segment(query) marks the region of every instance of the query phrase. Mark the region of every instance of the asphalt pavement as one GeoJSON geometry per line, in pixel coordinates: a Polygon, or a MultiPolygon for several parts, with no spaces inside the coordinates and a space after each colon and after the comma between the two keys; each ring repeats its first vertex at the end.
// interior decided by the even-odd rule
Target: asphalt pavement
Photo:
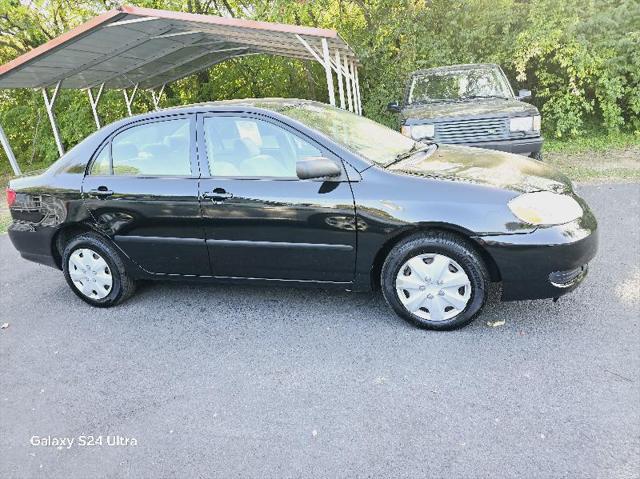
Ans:
{"type": "Polygon", "coordinates": [[[555,304],[549,300],[503,303],[493,300],[472,326],[454,332],[430,332],[413,328],[390,312],[380,295],[278,287],[222,286],[148,282],[127,303],[112,309],[91,309],[69,290],[60,271],[21,260],[5,235],[0,237],[0,323],[9,323],[0,333],[0,478],[14,478],[313,477],[572,478],[638,478],[640,467],[640,184],[580,186],[600,222],[601,247],[584,285],[555,304]]]}

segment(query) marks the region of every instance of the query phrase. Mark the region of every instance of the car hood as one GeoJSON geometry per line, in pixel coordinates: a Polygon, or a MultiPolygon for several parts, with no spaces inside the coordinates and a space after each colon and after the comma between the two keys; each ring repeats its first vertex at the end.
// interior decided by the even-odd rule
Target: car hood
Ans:
{"type": "Polygon", "coordinates": [[[491,117],[500,116],[522,116],[539,114],[537,108],[532,105],[517,100],[493,99],[487,99],[483,100],[472,100],[460,102],[447,102],[423,104],[404,107],[401,112],[402,122],[415,123],[415,120],[434,120],[461,117],[468,117],[487,116],[491,117]]]}
{"type": "Polygon", "coordinates": [[[537,191],[550,191],[560,193],[568,193],[572,191],[571,182],[566,176],[547,164],[518,155],[491,150],[477,148],[447,145],[441,145],[431,154],[417,154],[405,160],[389,166],[388,170],[406,174],[426,177],[443,180],[471,183],[513,191],[519,193],[527,193],[537,191]]]}

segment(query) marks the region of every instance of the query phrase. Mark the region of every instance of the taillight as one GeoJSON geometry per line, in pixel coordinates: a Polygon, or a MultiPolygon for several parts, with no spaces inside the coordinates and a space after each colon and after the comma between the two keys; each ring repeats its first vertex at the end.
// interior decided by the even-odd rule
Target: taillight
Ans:
{"type": "Polygon", "coordinates": [[[16,192],[12,189],[7,187],[6,192],[7,202],[9,207],[13,206],[15,202],[16,198],[16,192]]]}

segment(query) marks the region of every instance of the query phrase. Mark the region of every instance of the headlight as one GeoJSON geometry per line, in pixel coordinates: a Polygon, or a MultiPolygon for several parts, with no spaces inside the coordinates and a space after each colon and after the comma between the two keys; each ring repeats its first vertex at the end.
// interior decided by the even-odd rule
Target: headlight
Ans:
{"type": "Polygon", "coordinates": [[[403,135],[411,137],[415,140],[419,140],[429,138],[433,138],[435,133],[435,125],[431,124],[422,125],[402,126],[401,131],[403,135]]]}
{"type": "Polygon", "coordinates": [[[533,117],[533,130],[539,132],[541,129],[541,116],[539,115],[537,115],[533,117]]]}
{"type": "Polygon", "coordinates": [[[510,118],[510,132],[519,132],[540,131],[540,115],[528,117],[520,117],[510,118]]]}
{"type": "Polygon", "coordinates": [[[567,223],[576,219],[583,215],[583,211],[580,205],[570,196],[549,192],[536,192],[523,194],[515,198],[508,203],[509,208],[517,218],[529,224],[536,225],[555,225],[567,223]]]}

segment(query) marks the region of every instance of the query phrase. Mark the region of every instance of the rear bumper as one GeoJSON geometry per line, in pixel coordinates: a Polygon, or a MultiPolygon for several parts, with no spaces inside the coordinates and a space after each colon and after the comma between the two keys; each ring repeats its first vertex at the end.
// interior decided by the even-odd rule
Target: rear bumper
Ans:
{"type": "Polygon", "coordinates": [[[56,231],[54,228],[40,227],[36,227],[21,223],[14,222],[8,229],[9,238],[16,249],[24,259],[56,268],[60,268],[53,254],[52,247],[52,238],[56,231]]]}
{"type": "Polygon", "coordinates": [[[529,299],[555,298],[573,291],[586,277],[588,269],[587,265],[596,255],[598,244],[597,223],[590,213],[581,219],[564,225],[540,228],[529,234],[521,234],[477,237],[475,238],[493,258],[499,270],[502,282],[502,301],[529,299]]]}
{"type": "Polygon", "coordinates": [[[543,142],[543,137],[534,137],[536,138],[515,139],[500,141],[466,143],[461,145],[495,150],[528,156],[532,156],[541,151],[543,142]]]}

